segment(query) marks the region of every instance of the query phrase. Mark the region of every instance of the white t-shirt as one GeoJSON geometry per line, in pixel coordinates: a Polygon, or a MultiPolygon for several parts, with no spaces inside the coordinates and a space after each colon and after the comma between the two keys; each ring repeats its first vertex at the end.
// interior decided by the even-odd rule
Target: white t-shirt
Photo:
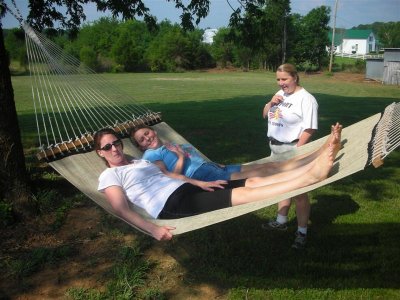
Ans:
{"type": "Polygon", "coordinates": [[[271,107],[268,113],[268,131],[267,136],[275,139],[281,142],[289,143],[299,138],[303,131],[307,129],[318,129],[318,105],[316,99],[308,92],[303,87],[302,89],[292,94],[286,94],[281,90],[275,94],[283,96],[283,101],[276,105],[271,107]]]}
{"type": "Polygon", "coordinates": [[[122,187],[129,201],[138,206],[146,210],[153,218],[157,218],[164,206],[169,196],[180,186],[185,183],[184,181],[171,178],[163,174],[157,166],[145,160],[133,160],[129,165],[118,167],[108,168],[100,174],[98,189],[102,193],[107,187],[114,186],[122,187]]]}

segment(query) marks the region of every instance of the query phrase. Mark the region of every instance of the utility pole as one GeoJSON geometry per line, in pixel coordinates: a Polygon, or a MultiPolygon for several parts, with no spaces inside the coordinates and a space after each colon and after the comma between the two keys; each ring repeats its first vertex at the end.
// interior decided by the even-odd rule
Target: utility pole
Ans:
{"type": "Polygon", "coordinates": [[[336,18],[337,10],[338,0],[335,0],[334,18],[332,32],[332,40],[330,52],[330,59],[329,68],[329,72],[333,71],[332,70],[333,55],[335,44],[335,36],[336,18]]]}

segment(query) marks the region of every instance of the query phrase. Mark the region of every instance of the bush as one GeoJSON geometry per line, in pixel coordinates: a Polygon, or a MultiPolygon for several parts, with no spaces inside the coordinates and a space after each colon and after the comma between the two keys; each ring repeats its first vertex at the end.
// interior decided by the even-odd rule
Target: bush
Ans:
{"type": "Polygon", "coordinates": [[[0,228],[3,228],[15,222],[14,217],[12,211],[12,205],[9,204],[2,201],[0,203],[0,218],[1,222],[0,224],[0,228]]]}

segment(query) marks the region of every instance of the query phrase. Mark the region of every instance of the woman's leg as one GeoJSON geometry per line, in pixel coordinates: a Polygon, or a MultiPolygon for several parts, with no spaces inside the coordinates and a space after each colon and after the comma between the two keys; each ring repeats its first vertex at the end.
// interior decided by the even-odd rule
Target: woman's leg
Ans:
{"type": "Polygon", "coordinates": [[[317,150],[310,153],[304,154],[285,161],[279,162],[270,162],[261,164],[247,165],[242,165],[241,172],[233,173],[231,176],[231,180],[248,178],[255,177],[263,177],[272,175],[287,171],[293,170],[308,164],[318,157],[319,154],[326,148],[327,148],[334,138],[335,135],[340,134],[343,126],[338,123],[331,126],[331,133],[324,145],[317,150]]]}
{"type": "MultiPolygon", "coordinates": [[[[326,178],[332,168],[335,157],[340,148],[340,131],[332,140],[328,148],[324,147],[322,153],[311,163],[307,166],[310,168],[303,168],[303,174],[299,176],[292,176],[288,173],[287,175],[289,179],[285,181],[277,181],[271,184],[263,186],[259,186],[254,188],[250,187],[237,188],[232,190],[232,204],[233,206],[265,199],[289,192],[318,182],[326,178]]],[[[272,177],[278,177],[280,176],[274,175],[272,177]]]]}

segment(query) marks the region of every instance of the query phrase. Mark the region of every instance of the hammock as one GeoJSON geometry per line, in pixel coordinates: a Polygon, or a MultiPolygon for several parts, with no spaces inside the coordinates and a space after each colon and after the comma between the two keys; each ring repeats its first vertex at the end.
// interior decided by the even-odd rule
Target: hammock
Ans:
{"type": "MultiPolygon", "coordinates": [[[[128,138],[129,129],[140,124],[152,125],[157,131],[161,140],[179,143],[189,143],[165,123],[161,121],[161,114],[152,111],[134,101],[131,96],[122,93],[103,78],[71,56],[66,54],[56,45],[22,21],[21,16],[16,16],[25,32],[27,53],[32,84],[32,91],[40,149],[37,155],[38,159],[46,161],[59,173],[86,195],[111,214],[117,216],[103,194],[97,191],[98,179],[101,172],[106,168],[93,149],[93,133],[100,128],[109,127],[114,129],[123,137],[125,153],[133,157],[140,158],[143,153],[131,144],[128,138]],[[131,105],[120,106],[120,100],[131,105]]],[[[145,218],[159,225],[168,225],[176,227],[173,234],[180,234],[243,215],[271,205],[293,196],[307,192],[345,177],[363,169],[370,164],[379,166],[384,158],[400,144],[399,127],[400,129],[400,107],[398,102],[387,107],[383,114],[377,114],[344,129],[342,133],[343,147],[338,154],[331,176],[322,182],[269,199],[184,218],[171,220],[154,220],[138,207],[130,206],[145,218]]],[[[327,138],[322,138],[297,149],[295,155],[310,152],[318,148],[327,138]]],[[[265,158],[251,163],[263,163],[272,159],[265,158]]]]}
{"type": "MultiPolygon", "coordinates": [[[[338,180],[362,170],[370,164],[380,166],[384,158],[400,144],[400,135],[398,130],[400,126],[400,102],[387,107],[384,114],[377,114],[343,129],[342,134],[343,147],[339,152],[330,177],[316,184],[287,193],[273,198],[223,209],[189,217],[170,220],[160,220],[151,218],[144,211],[132,206],[134,210],[138,212],[145,218],[158,225],[168,225],[176,227],[172,234],[176,235],[201,228],[240,216],[277,203],[283,200],[315,189],[338,180]]],[[[97,191],[98,177],[102,171],[106,168],[94,152],[71,156],[49,163],[53,168],[90,198],[111,214],[117,217],[104,195],[97,191]]],[[[153,126],[161,139],[181,143],[188,143],[185,139],[164,122],[153,126]]],[[[326,140],[326,136],[299,148],[294,155],[300,155],[318,149],[326,140]]],[[[142,154],[140,150],[133,146],[129,139],[124,139],[124,152],[133,157],[140,157],[142,154]]],[[[273,160],[269,157],[251,163],[263,163],[273,160]]],[[[141,230],[131,224],[129,224],[139,230],[141,230]]]]}

